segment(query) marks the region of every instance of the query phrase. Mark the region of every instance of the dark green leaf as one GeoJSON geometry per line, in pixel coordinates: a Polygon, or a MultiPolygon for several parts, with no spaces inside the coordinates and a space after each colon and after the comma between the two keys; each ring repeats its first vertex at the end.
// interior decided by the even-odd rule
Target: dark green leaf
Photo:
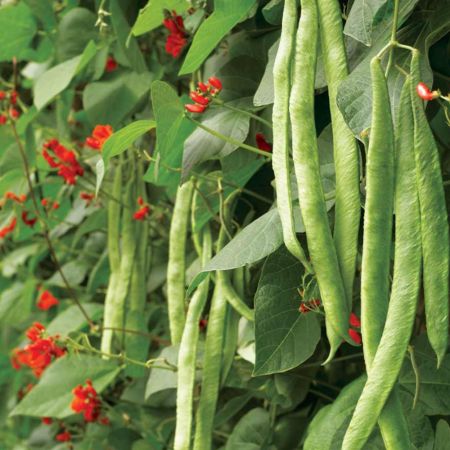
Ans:
{"type": "Polygon", "coordinates": [[[439,420],[436,429],[435,441],[434,445],[433,450],[444,450],[448,449],[448,446],[450,442],[450,427],[448,423],[443,420],[439,420]]]}

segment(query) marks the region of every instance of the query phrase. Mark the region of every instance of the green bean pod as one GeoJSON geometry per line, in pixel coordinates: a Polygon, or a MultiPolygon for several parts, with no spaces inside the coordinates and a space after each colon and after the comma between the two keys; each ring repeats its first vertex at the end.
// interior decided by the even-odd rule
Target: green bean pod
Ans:
{"type": "Polygon", "coordinates": [[[424,111],[423,104],[416,92],[416,87],[421,80],[420,69],[420,51],[414,50],[411,62],[411,91],[414,119],[414,143],[421,221],[422,250],[423,254],[423,279],[427,332],[430,343],[437,356],[438,367],[441,363],[447,350],[449,329],[448,324],[449,307],[448,303],[449,295],[449,226],[438,149],[424,111]]]}
{"type": "Polygon", "coordinates": [[[302,0],[302,9],[297,36],[293,84],[290,99],[290,113],[292,129],[293,158],[299,193],[299,201],[306,232],[309,252],[315,272],[325,310],[326,326],[331,348],[328,360],[331,359],[342,339],[348,340],[349,310],[328,218],[323,189],[321,181],[314,114],[314,86],[317,51],[318,27],[318,18],[315,0],[302,0]]]}
{"type": "Polygon", "coordinates": [[[227,273],[223,273],[223,288],[226,299],[236,312],[250,321],[254,321],[254,310],[247,305],[236,291],[231,282],[229,278],[227,273]]]}
{"type": "Polygon", "coordinates": [[[360,191],[359,152],[357,143],[352,132],[347,125],[337,105],[336,99],[339,85],[348,75],[348,71],[345,47],[343,37],[342,18],[339,0],[317,0],[319,17],[320,35],[323,61],[328,88],[333,138],[333,146],[336,180],[335,213],[334,238],[338,260],[342,276],[349,309],[351,309],[357,254],[359,228],[360,224],[360,191]]]}
{"type": "MultiPolygon", "coordinates": [[[[191,443],[193,400],[193,393],[195,381],[196,363],[197,351],[199,335],[199,321],[207,300],[210,281],[209,275],[205,280],[202,281],[193,295],[188,307],[186,322],[181,339],[178,358],[177,408],[176,411],[176,423],[174,443],[174,450],[189,450],[191,443]]],[[[202,246],[202,266],[205,266],[211,257],[212,250],[211,233],[207,225],[203,233],[202,246]]]]}
{"type": "Polygon", "coordinates": [[[111,274],[108,283],[107,292],[105,298],[105,304],[103,324],[104,329],[102,333],[101,348],[103,352],[109,353],[112,348],[113,330],[109,329],[112,325],[114,302],[114,298],[120,266],[120,215],[121,207],[120,203],[122,184],[122,157],[115,169],[112,190],[112,199],[108,201],[108,232],[107,236],[108,256],[111,274]]]}
{"type": "Polygon", "coordinates": [[[186,264],[185,259],[187,231],[193,191],[193,181],[189,180],[178,188],[173,213],[170,230],[169,241],[169,257],[167,271],[167,292],[169,323],[171,339],[172,344],[177,344],[180,342],[185,322],[185,276],[186,264]]]}
{"type": "Polygon", "coordinates": [[[370,368],[367,381],[358,402],[344,440],[343,449],[358,449],[363,447],[378,419],[385,445],[388,450],[408,450],[412,448],[406,423],[398,396],[393,389],[403,362],[411,336],[417,307],[422,262],[420,213],[416,177],[416,166],[414,156],[414,138],[411,132],[414,124],[410,92],[410,81],[408,77],[401,92],[396,142],[395,181],[395,252],[393,281],[386,321],[381,339],[370,368]]]}
{"type": "Polygon", "coordinates": [[[274,87],[274,99],[272,119],[273,123],[273,145],[272,164],[275,177],[275,184],[277,196],[277,207],[281,221],[284,241],[287,248],[304,266],[306,270],[312,273],[313,270],[296,236],[292,200],[290,173],[289,138],[289,101],[291,62],[293,54],[297,12],[296,0],[285,0],[282,22],[282,28],[279,46],[273,67],[274,87]]]}

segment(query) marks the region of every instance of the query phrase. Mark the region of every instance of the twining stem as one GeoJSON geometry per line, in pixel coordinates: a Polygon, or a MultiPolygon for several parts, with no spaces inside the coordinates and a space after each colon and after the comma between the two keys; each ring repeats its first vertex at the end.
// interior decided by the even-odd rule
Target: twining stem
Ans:
{"type": "Polygon", "coordinates": [[[239,147],[270,159],[271,159],[271,155],[267,152],[241,142],[232,138],[226,136],[206,126],[205,125],[189,116],[186,115],[186,118],[208,133],[216,137],[237,147],[239,147]]]}
{"type": "Polygon", "coordinates": [[[48,249],[56,267],[57,271],[60,275],[66,288],[69,292],[69,295],[72,300],[77,306],[92,330],[95,325],[82,305],[76,295],[74,290],[69,283],[63,271],[60,263],[56,255],[52,242],[50,238],[48,226],[46,222],[41,216],[37,200],[33,188],[31,178],[31,174],[25,150],[18,134],[14,120],[10,121],[12,131],[20,153],[26,177],[29,190],[36,216],[41,224],[42,228],[42,233],[47,244],[48,249]]]}
{"type": "Polygon", "coordinates": [[[228,109],[234,111],[252,118],[260,122],[269,128],[272,129],[272,123],[264,119],[257,115],[245,110],[232,106],[229,104],[224,102],[224,101],[217,99],[213,99],[213,103],[215,103],[228,109]]]}

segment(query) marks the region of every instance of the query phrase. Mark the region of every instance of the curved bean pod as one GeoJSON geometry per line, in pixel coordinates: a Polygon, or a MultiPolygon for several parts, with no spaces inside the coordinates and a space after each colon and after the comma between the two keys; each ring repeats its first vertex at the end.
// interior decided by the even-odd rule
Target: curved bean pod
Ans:
{"type": "Polygon", "coordinates": [[[236,291],[231,282],[227,274],[223,272],[222,280],[224,293],[227,300],[236,312],[250,321],[254,321],[254,310],[247,305],[236,291]]]}
{"type": "Polygon", "coordinates": [[[412,331],[415,317],[419,290],[422,258],[420,229],[421,229],[414,154],[414,140],[411,132],[414,124],[410,93],[410,81],[408,77],[403,87],[400,102],[397,134],[396,138],[395,189],[395,253],[393,282],[386,321],[381,339],[370,369],[367,381],[360,397],[344,440],[343,449],[362,448],[374,427],[378,416],[381,431],[387,449],[400,450],[412,448],[406,423],[398,397],[393,389],[403,362],[412,331]]]}
{"type": "Polygon", "coordinates": [[[437,356],[438,367],[441,363],[447,350],[449,327],[448,323],[449,307],[448,303],[449,293],[449,226],[438,150],[424,111],[422,101],[416,93],[416,86],[421,81],[420,70],[420,52],[416,50],[412,54],[411,67],[411,91],[414,119],[414,148],[421,219],[421,228],[423,259],[423,277],[427,331],[430,343],[437,356]]]}
{"type": "Polygon", "coordinates": [[[352,297],[357,255],[358,238],[360,222],[360,191],[359,152],[357,143],[352,132],[347,125],[337,105],[336,101],[339,84],[347,77],[348,73],[346,54],[343,37],[342,18],[339,0],[317,0],[319,19],[320,35],[324,66],[328,87],[333,137],[333,146],[336,180],[334,239],[338,259],[348,303],[349,310],[351,309],[352,297]]]}
{"type": "MultiPolygon", "coordinates": [[[[209,275],[205,280],[202,281],[193,295],[189,305],[185,325],[180,344],[178,359],[178,381],[177,394],[176,425],[174,443],[174,450],[189,450],[191,442],[192,416],[193,404],[193,393],[195,381],[196,362],[199,333],[199,322],[203,310],[207,300],[210,281],[209,275]]],[[[206,264],[211,257],[212,250],[211,233],[208,225],[203,232],[202,259],[202,267],[206,264]]]]}
{"type": "Polygon", "coordinates": [[[302,0],[302,9],[297,36],[293,84],[290,99],[290,113],[292,128],[292,136],[294,167],[299,191],[299,200],[308,243],[308,248],[315,272],[325,310],[326,326],[331,348],[328,360],[331,359],[342,339],[348,340],[349,316],[350,314],[329,223],[320,173],[314,113],[314,86],[317,51],[318,27],[318,18],[315,0],[302,0]]]}
{"type": "Polygon", "coordinates": [[[282,29],[278,51],[275,59],[273,71],[274,83],[274,99],[272,120],[273,124],[273,143],[272,164],[275,177],[275,184],[277,196],[277,207],[281,221],[284,241],[287,248],[304,266],[307,271],[312,274],[313,270],[296,236],[292,202],[290,174],[289,139],[289,101],[291,62],[293,52],[297,13],[296,0],[285,0],[282,22],[282,29]]]}
{"type": "Polygon", "coordinates": [[[183,331],[186,316],[185,309],[185,260],[186,240],[189,217],[193,191],[193,181],[189,180],[178,188],[173,213],[170,230],[169,241],[169,257],[167,271],[167,292],[169,323],[171,339],[172,344],[179,344],[183,331]]]}

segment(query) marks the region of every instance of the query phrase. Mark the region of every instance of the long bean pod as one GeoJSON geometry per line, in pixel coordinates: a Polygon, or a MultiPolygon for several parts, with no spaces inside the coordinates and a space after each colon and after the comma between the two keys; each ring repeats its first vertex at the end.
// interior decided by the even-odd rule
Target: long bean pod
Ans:
{"type": "Polygon", "coordinates": [[[342,339],[348,340],[349,310],[327,214],[323,189],[320,174],[316,132],[314,117],[314,85],[317,54],[318,26],[318,16],[315,0],[302,0],[302,10],[297,35],[294,74],[290,103],[290,113],[292,129],[293,158],[299,193],[300,205],[307,238],[309,252],[315,272],[325,311],[327,333],[331,346],[330,354],[328,360],[332,357],[342,339]]]}
{"type": "MultiPolygon", "coordinates": [[[[189,450],[191,443],[192,415],[193,407],[193,393],[195,381],[196,362],[199,333],[199,321],[207,300],[210,281],[209,275],[205,280],[202,281],[193,295],[188,308],[185,326],[183,332],[180,344],[178,360],[177,408],[176,411],[176,425],[174,443],[174,450],[189,450]]],[[[207,225],[203,233],[202,246],[202,266],[205,266],[211,257],[212,248],[211,235],[210,229],[207,225]]]]}
{"type": "Polygon", "coordinates": [[[296,0],[285,0],[282,22],[282,28],[279,46],[273,67],[274,87],[274,99],[272,120],[273,124],[273,145],[272,164],[275,177],[275,184],[277,196],[277,207],[281,220],[284,242],[288,250],[304,265],[306,270],[312,273],[313,270],[296,236],[292,200],[290,173],[289,138],[289,102],[291,63],[293,55],[295,33],[297,20],[297,11],[296,0]]]}
{"type": "Polygon", "coordinates": [[[352,132],[347,125],[337,105],[336,101],[339,85],[348,76],[348,71],[345,47],[343,37],[342,17],[339,0],[317,0],[319,19],[320,35],[324,66],[328,89],[333,137],[333,147],[336,178],[335,211],[334,239],[340,268],[349,307],[351,310],[352,296],[357,256],[358,237],[360,222],[360,196],[359,153],[357,143],[352,132]]]}
{"type": "Polygon", "coordinates": [[[414,120],[414,148],[421,219],[421,231],[423,258],[423,279],[427,332],[430,343],[437,356],[439,367],[447,351],[449,327],[448,321],[449,309],[449,226],[438,149],[424,111],[422,102],[416,93],[416,87],[420,81],[420,51],[414,50],[411,62],[411,91],[414,120]]]}
{"type": "Polygon", "coordinates": [[[189,180],[178,188],[173,213],[170,230],[169,241],[169,257],[167,271],[167,292],[169,323],[171,339],[172,344],[177,344],[180,342],[185,322],[186,315],[185,310],[185,274],[186,266],[185,257],[187,232],[193,189],[193,181],[189,180]]]}
{"type": "Polygon", "coordinates": [[[416,166],[414,156],[414,139],[411,131],[414,125],[410,92],[410,81],[408,77],[401,92],[396,141],[395,184],[395,252],[393,281],[386,321],[381,339],[370,369],[367,381],[360,397],[344,440],[343,449],[362,448],[378,420],[386,448],[394,450],[407,450],[412,448],[407,427],[398,397],[393,389],[403,362],[411,336],[416,312],[419,289],[422,258],[420,214],[416,178],[416,166]]]}

